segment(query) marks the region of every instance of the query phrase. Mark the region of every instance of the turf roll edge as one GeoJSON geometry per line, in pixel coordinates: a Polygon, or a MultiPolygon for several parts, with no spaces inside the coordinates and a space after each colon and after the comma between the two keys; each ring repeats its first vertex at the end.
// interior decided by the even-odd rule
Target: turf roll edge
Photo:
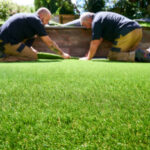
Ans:
{"type": "MultiPolygon", "coordinates": [[[[59,55],[50,53],[38,52],[38,59],[65,59],[63,58],[59,55]]],[[[72,57],[72,55],[70,59],[78,59],[78,57],[72,57]]]]}
{"type": "Polygon", "coordinates": [[[39,52],[38,53],[38,59],[64,59],[62,57],[56,54],[49,53],[39,52]]]}

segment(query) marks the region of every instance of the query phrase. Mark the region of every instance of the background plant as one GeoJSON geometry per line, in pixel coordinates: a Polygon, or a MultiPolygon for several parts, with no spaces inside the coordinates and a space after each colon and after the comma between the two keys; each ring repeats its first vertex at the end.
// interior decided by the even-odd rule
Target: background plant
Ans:
{"type": "Polygon", "coordinates": [[[71,0],[34,0],[35,8],[36,10],[41,7],[45,7],[49,9],[54,14],[74,14],[75,11],[73,10],[75,9],[73,3],[72,4],[71,0]]]}
{"type": "Polygon", "coordinates": [[[0,18],[1,20],[5,20],[10,16],[11,16],[16,13],[23,12],[33,12],[34,10],[34,8],[27,6],[21,6],[14,3],[10,0],[0,0],[0,18]]]}

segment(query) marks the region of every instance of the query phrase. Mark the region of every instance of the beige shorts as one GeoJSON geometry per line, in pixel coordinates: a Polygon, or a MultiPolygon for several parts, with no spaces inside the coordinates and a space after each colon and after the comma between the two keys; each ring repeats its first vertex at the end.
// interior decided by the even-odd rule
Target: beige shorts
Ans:
{"type": "Polygon", "coordinates": [[[37,59],[37,51],[32,48],[27,46],[23,43],[19,43],[19,44],[12,45],[8,43],[9,44],[5,44],[4,47],[4,52],[7,58],[7,56],[13,56],[24,57],[29,58],[35,60],[37,59]]]}
{"type": "Polygon", "coordinates": [[[124,36],[120,35],[120,37],[116,39],[115,40],[114,44],[113,44],[108,56],[110,60],[114,60],[129,61],[134,61],[135,53],[136,48],[140,42],[142,38],[142,29],[140,28],[138,29],[136,29],[130,32],[124,36]]]}

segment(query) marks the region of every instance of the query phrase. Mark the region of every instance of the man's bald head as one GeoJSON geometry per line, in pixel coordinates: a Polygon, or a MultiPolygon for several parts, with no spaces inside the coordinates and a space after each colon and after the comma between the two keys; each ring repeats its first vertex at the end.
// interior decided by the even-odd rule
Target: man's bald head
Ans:
{"type": "Polygon", "coordinates": [[[48,23],[51,18],[51,13],[47,8],[43,7],[41,8],[39,8],[36,13],[37,13],[37,14],[40,18],[42,22],[45,26],[46,23],[47,25],[48,23]]]}

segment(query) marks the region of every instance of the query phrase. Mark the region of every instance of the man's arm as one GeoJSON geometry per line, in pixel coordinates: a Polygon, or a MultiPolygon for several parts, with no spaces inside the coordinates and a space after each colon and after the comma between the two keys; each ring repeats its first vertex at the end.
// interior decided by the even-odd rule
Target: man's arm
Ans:
{"type": "Polygon", "coordinates": [[[92,40],[90,44],[90,48],[87,56],[80,59],[83,60],[89,60],[93,58],[100,44],[102,43],[103,39],[103,38],[98,39],[100,40],[92,40]]]}
{"type": "Polygon", "coordinates": [[[62,56],[64,58],[70,58],[69,54],[63,52],[56,43],[52,40],[51,39],[49,36],[42,36],[40,37],[45,44],[53,51],[57,53],[55,54],[58,54],[62,56]]]}

